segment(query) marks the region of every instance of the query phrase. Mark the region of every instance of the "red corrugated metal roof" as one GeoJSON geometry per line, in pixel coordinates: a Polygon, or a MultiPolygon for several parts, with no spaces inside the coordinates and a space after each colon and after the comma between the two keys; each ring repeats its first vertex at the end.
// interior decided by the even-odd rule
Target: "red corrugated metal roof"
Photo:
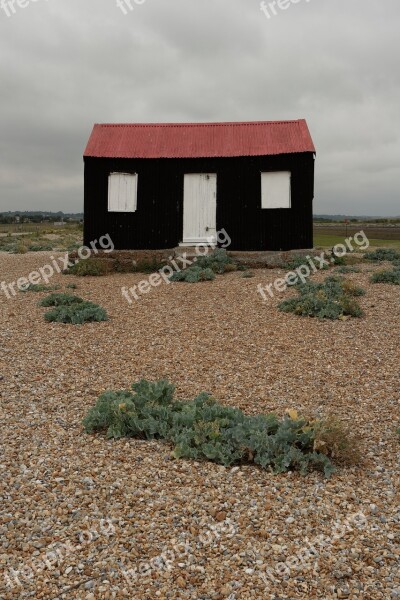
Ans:
{"type": "Polygon", "coordinates": [[[188,124],[184,123],[168,124],[95,124],[84,154],[85,157],[128,158],[188,158],[253,156],[308,152],[316,152],[305,120],[287,121],[227,123],[200,123],[188,124]]]}

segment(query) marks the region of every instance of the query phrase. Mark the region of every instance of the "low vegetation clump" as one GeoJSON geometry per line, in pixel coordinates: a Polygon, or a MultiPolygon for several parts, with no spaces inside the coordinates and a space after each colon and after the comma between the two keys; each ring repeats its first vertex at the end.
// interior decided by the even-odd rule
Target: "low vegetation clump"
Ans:
{"type": "Polygon", "coordinates": [[[51,251],[56,247],[56,243],[47,242],[49,243],[34,243],[29,245],[28,248],[29,252],[51,251]]]}
{"type": "Polygon", "coordinates": [[[39,305],[43,307],[53,307],[53,309],[44,314],[45,320],[49,322],[59,322],[69,324],[82,324],[86,322],[94,322],[107,321],[108,317],[106,311],[98,305],[89,301],[86,301],[77,296],[63,293],[58,294],[54,293],[46,297],[39,302],[39,305]]]}
{"type": "Polygon", "coordinates": [[[331,265],[334,266],[345,266],[347,261],[347,257],[345,256],[338,256],[332,251],[331,261],[331,265]]]}
{"type": "Polygon", "coordinates": [[[83,277],[86,276],[103,276],[109,274],[112,270],[112,265],[106,260],[102,260],[93,258],[78,260],[74,265],[63,271],[63,275],[74,275],[83,277]]]}
{"type": "Polygon", "coordinates": [[[54,291],[60,289],[61,285],[56,285],[36,284],[30,284],[25,288],[20,290],[23,292],[43,292],[54,291]]]}
{"type": "Polygon", "coordinates": [[[54,293],[49,295],[44,298],[39,302],[39,306],[46,307],[68,306],[84,302],[82,298],[71,294],[65,293],[54,293]]]}
{"type": "Polygon", "coordinates": [[[118,258],[114,259],[88,258],[84,260],[80,260],[74,265],[63,271],[64,275],[76,275],[79,277],[101,277],[104,275],[108,275],[113,272],[118,273],[155,273],[164,267],[167,263],[154,258],[149,260],[145,259],[137,261],[132,261],[122,260],[118,258]]]}
{"type": "MultiPolygon", "coordinates": [[[[291,271],[295,271],[296,269],[300,268],[304,265],[309,265],[309,259],[313,260],[314,264],[317,264],[314,256],[309,257],[302,255],[293,255],[283,266],[283,268],[291,271]]],[[[324,270],[329,270],[330,266],[339,266],[346,265],[347,257],[340,257],[335,255],[333,251],[331,255],[327,254],[326,258],[329,263],[329,265],[324,262],[321,266],[318,264],[318,268],[324,270]]]]}
{"type": "Polygon", "coordinates": [[[381,248],[373,252],[367,254],[366,258],[378,262],[388,261],[392,263],[392,269],[389,269],[376,272],[371,276],[371,283],[384,283],[396,285],[400,285],[400,252],[394,249],[388,248],[381,248]]]}
{"type": "Polygon", "coordinates": [[[228,272],[234,271],[238,268],[235,262],[231,257],[229,257],[226,250],[222,248],[216,248],[212,253],[202,256],[197,257],[196,265],[204,269],[211,269],[214,273],[218,274],[222,274],[228,272]]]}
{"type": "MultiPolygon", "coordinates": [[[[282,265],[282,268],[291,271],[297,270],[295,269],[300,268],[304,265],[308,265],[308,260],[306,256],[300,255],[294,255],[287,262],[282,265]]],[[[330,268],[327,265],[323,264],[321,268],[326,269],[330,268]]]]}
{"type": "Polygon", "coordinates": [[[365,259],[376,262],[391,261],[395,261],[400,260],[400,253],[398,250],[390,248],[379,248],[374,251],[370,252],[366,252],[364,255],[365,259]]]}
{"type": "Polygon", "coordinates": [[[181,271],[174,273],[170,278],[171,281],[176,282],[178,281],[192,283],[197,283],[203,281],[210,281],[215,279],[215,273],[212,269],[208,268],[202,268],[196,265],[193,265],[181,271]]]}
{"type": "Polygon", "coordinates": [[[245,415],[241,410],[220,404],[207,393],[201,393],[192,401],[181,401],[174,399],[174,386],[165,381],[151,382],[142,380],[132,385],[132,390],[109,391],[102,394],[94,407],[90,409],[83,422],[86,432],[106,431],[107,438],[135,437],[145,439],[165,439],[173,445],[172,457],[177,458],[203,459],[227,466],[243,463],[253,463],[276,473],[298,470],[303,474],[312,470],[322,470],[327,477],[334,471],[333,460],[339,464],[349,464],[355,460],[357,443],[339,422],[332,420],[313,420],[298,416],[297,412],[289,410],[286,416],[280,419],[273,413],[254,416],[245,415]]]}
{"type": "Polygon", "coordinates": [[[12,253],[16,253],[16,248],[17,244],[15,242],[11,241],[9,237],[2,237],[4,238],[0,238],[0,252],[12,253]]]}
{"type": "Polygon", "coordinates": [[[371,276],[371,283],[384,283],[396,285],[400,285],[400,267],[395,266],[392,270],[387,270],[379,271],[375,273],[371,276]]]}
{"type": "Polygon", "coordinates": [[[344,265],[339,267],[335,270],[335,271],[340,274],[359,273],[361,272],[361,269],[359,267],[353,266],[344,265]]]}
{"type": "Polygon", "coordinates": [[[313,429],[315,437],[314,444],[314,449],[323,452],[327,452],[336,464],[343,466],[349,466],[360,463],[362,460],[361,445],[360,441],[355,435],[351,435],[349,431],[343,424],[343,423],[333,416],[329,416],[324,419],[317,420],[313,422],[313,429]]]}
{"type": "Polygon", "coordinates": [[[83,241],[67,241],[67,243],[65,247],[65,251],[66,249],[68,253],[71,253],[79,249],[82,245],[83,241]]]}
{"type": "Polygon", "coordinates": [[[291,312],[297,315],[331,319],[344,319],[350,316],[357,317],[361,317],[363,313],[355,297],[364,295],[365,291],[351,282],[335,276],[331,276],[326,278],[323,283],[319,283],[309,282],[295,286],[300,294],[296,297],[285,300],[278,305],[279,310],[283,312],[291,312]]]}
{"type": "Polygon", "coordinates": [[[118,257],[113,260],[113,271],[117,273],[140,273],[151,274],[155,273],[159,271],[166,266],[167,262],[166,260],[163,261],[155,257],[144,259],[144,258],[137,261],[135,260],[129,260],[122,258],[122,259],[118,257]]]}
{"type": "Polygon", "coordinates": [[[162,269],[166,265],[166,261],[163,262],[154,258],[150,260],[143,259],[138,261],[134,267],[134,272],[149,274],[155,273],[162,269]]]}
{"type": "Polygon", "coordinates": [[[25,254],[28,252],[28,248],[25,244],[21,243],[18,243],[15,248],[15,249],[14,253],[19,254],[25,254]]]}
{"type": "Polygon", "coordinates": [[[207,255],[197,257],[195,263],[183,270],[175,273],[170,277],[170,281],[182,281],[192,283],[196,283],[202,281],[210,281],[214,279],[216,274],[221,274],[237,270],[237,265],[228,255],[225,249],[218,249],[207,255]]]}
{"type": "Polygon", "coordinates": [[[108,320],[107,314],[105,310],[96,304],[86,301],[68,306],[59,306],[45,313],[45,320],[49,322],[58,322],[68,324],[82,324],[86,322],[99,322],[108,320]]]}

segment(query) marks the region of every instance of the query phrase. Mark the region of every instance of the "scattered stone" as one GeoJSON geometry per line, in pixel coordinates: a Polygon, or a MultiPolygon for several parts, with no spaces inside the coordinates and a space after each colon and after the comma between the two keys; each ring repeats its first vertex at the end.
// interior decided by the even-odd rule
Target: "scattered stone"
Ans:
{"type": "MultiPolygon", "coordinates": [[[[278,271],[259,269],[250,284],[235,272],[200,286],[159,286],[130,307],[119,293],[122,286],[131,287],[146,277],[143,273],[79,279],[80,295],[104,306],[111,316],[110,322],[76,328],[46,324],[34,294],[21,294],[13,301],[0,294],[1,412],[0,502],[0,598],[6,600],[56,599],[67,600],[198,597],[204,600],[268,598],[347,598],[400,599],[398,527],[399,441],[393,426],[399,420],[398,347],[400,317],[400,286],[370,286],[366,272],[348,276],[368,291],[361,301],[367,316],[345,322],[322,322],[277,312],[278,297],[266,306],[259,301],[256,286],[273,283],[278,271]],[[226,468],[206,461],[164,460],[173,449],[163,442],[137,439],[107,440],[104,435],[86,435],[80,422],[102,391],[124,388],[143,377],[153,379],[168,378],[177,385],[177,397],[192,398],[204,388],[225,404],[239,407],[250,414],[275,411],[281,417],[289,407],[308,415],[336,414],[365,441],[363,465],[339,470],[327,481],[319,473],[274,475],[252,464],[226,468]],[[23,570],[23,586],[7,587],[4,575],[23,570]]],[[[50,254],[0,255],[0,270],[11,282],[48,263],[50,254]]],[[[65,286],[66,277],[57,274],[52,282],[65,286]]]]}
{"type": "Polygon", "coordinates": [[[220,511],[216,513],[215,517],[217,521],[221,522],[225,520],[227,516],[227,513],[224,511],[220,511]]]}

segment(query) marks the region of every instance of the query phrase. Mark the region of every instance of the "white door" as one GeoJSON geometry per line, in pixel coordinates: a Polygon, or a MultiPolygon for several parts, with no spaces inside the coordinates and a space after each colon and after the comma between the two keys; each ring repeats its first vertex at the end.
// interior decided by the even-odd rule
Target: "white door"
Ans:
{"type": "Polygon", "coordinates": [[[183,219],[183,238],[182,245],[194,246],[199,243],[209,242],[211,238],[216,241],[216,210],[217,178],[217,174],[185,174],[184,179],[184,196],[183,219]]]}

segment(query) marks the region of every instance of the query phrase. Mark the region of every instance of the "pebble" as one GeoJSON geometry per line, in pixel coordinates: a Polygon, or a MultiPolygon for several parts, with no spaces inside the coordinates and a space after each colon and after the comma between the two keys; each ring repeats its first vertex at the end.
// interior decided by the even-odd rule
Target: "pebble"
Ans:
{"type": "Polygon", "coordinates": [[[295,518],[293,517],[288,517],[286,520],[287,523],[289,524],[293,524],[295,522],[295,518]]]}
{"type": "MultiPolygon", "coordinates": [[[[118,292],[121,286],[135,286],[143,277],[140,273],[99,278],[75,278],[81,296],[103,304],[111,316],[110,322],[77,327],[45,324],[37,295],[25,293],[10,302],[0,295],[1,400],[2,452],[0,459],[0,571],[40,564],[47,555],[50,567],[41,570],[20,589],[7,589],[0,577],[0,597],[5,600],[48,599],[79,583],[64,596],[70,600],[93,599],[198,597],[207,600],[269,598],[299,600],[325,594],[325,598],[400,598],[398,529],[399,443],[393,427],[399,416],[398,359],[400,286],[372,286],[366,273],[349,276],[368,291],[362,299],[367,316],[343,322],[325,322],[279,313],[273,301],[268,308],[259,304],[255,287],[273,282],[277,271],[260,269],[249,282],[234,273],[197,285],[181,284],[161,286],[129,308],[118,292]],[[319,473],[274,475],[252,464],[226,468],[209,462],[171,459],[171,448],[162,442],[137,439],[107,440],[103,434],[86,435],[80,423],[101,392],[126,388],[143,377],[154,379],[168,378],[177,385],[177,398],[192,398],[206,388],[223,403],[239,407],[249,414],[273,411],[282,416],[290,407],[311,415],[335,413],[364,441],[363,465],[341,468],[326,481],[319,473]],[[276,573],[277,566],[290,568],[290,575],[276,573]],[[60,553],[51,559],[49,553],[58,548],[60,553]]],[[[0,255],[0,269],[11,281],[47,263],[49,254],[0,255]]],[[[53,281],[64,286],[67,278],[57,274],[53,281]]]]}

